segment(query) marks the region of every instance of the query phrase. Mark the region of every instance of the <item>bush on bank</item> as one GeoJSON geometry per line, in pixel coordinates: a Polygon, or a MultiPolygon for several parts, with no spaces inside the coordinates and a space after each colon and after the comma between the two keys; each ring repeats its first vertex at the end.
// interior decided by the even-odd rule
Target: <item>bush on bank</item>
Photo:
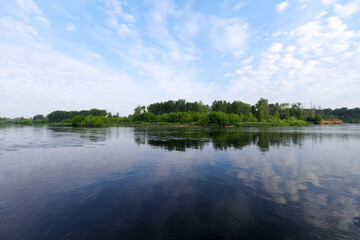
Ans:
{"type": "Polygon", "coordinates": [[[110,121],[107,117],[103,116],[94,116],[90,115],[86,117],[81,115],[79,116],[75,116],[72,120],[72,126],[77,127],[102,127],[109,123],[110,121]]]}

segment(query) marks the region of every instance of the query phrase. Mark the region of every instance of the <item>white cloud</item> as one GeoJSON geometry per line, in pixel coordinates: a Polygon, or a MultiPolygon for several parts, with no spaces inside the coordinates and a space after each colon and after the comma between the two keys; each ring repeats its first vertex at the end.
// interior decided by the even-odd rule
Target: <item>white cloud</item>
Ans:
{"type": "Polygon", "coordinates": [[[254,59],[254,56],[252,55],[250,56],[246,59],[242,61],[240,65],[246,65],[252,63],[254,59]]]}
{"type": "Polygon", "coordinates": [[[360,10],[360,6],[358,4],[352,3],[348,3],[350,4],[343,5],[339,4],[335,4],[333,8],[334,13],[341,17],[348,17],[352,15],[360,10]]]}
{"type": "Polygon", "coordinates": [[[269,51],[272,53],[276,53],[280,51],[281,51],[281,50],[283,46],[281,43],[273,43],[271,47],[270,46],[269,51]]]}
{"type": "Polygon", "coordinates": [[[131,112],[132,104],[142,98],[140,89],[134,85],[133,80],[124,72],[113,70],[101,64],[90,64],[66,55],[52,48],[41,38],[36,30],[29,26],[18,21],[10,19],[0,19],[0,31],[5,33],[0,41],[0,84],[3,94],[0,94],[0,106],[1,112],[6,112],[8,116],[13,117],[20,113],[32,116],[38,113],[46,114],[56,109],[70,110],[75,109],[87,109],[91,107],[108,108],[112,111],[123,109],[123,113],[131,112]],[[101,99],[94,96],[102,96],[101,99]]]}
{"type": "Polygon", "coordinates": [[[235,5],[233,8],[233,10],[237,10],[241,8],[247,4],[243,1],[241,1],[236,4],[235,5]]]}
{"type": "Polygon", "coordinates": [[[241,54],[245,46],[248,35],[247,31],[248,29],[248,24],[243,22],[241,19],[237,18],[221,19],[217,18],[212,21],[213,22],[213,26],[210,33],[210,39],[212,44],[214,48],[222,52],[227,53],[231,53],[235,55],[241,54]]]}
{"type": "Polygon", "coordinates": [[[320,20],[313,22],[309,22],[301,26],[297,29],[295,33],[298,37],[297,42],[299,45],[299,51],[303,54],[310,54],[315,56],[319,56],[325,53],[331,53],[336,54],[346,50],[353,44],[353,38],[357,35],[352,31],[347,30],[347,25],[338,17],[331,16],[325,19],[325,21],[320,20]]]}
{"type": "Polygon", "coordinates": [[[273,35],[271,36],[275,38],[281,35],[281,32],[274,32],[271,34],[273,35]]]}
{"type": "Polygon", "coordinates": [[[282,2],[276,6],[277,11],[280,12],[284,11],[284,10],[290,6],[290,5],[289,1],[284,1],[282,2]]]}
{"type": "Polygon", "coordinates": [[[321,0],[321,3],[325,5],[331,5],[337,2],[337,0],[321,0]]]}
{"type": "Polygon", "coordinates": [[[315,17],[316,20],[320,19],[327,14],[328,14],[328,12],[323,10],[315,17]]]}
{"type": "Polygon", "coordinates": [[[65,26],[65,30],[69,31],[73,31],[77,29],[76,28],[74,24],[73,23],[69,23],[65,26]]]}
{"type": "Polygon", "coordinates": [[[31,0],[16,0],[17,3],[21,10],[28,12],[33,12],[37,15],[42,15],[42,13],[41,11],[35,3],[31,0]]]}
{"type": "Polygon", "coordinates": [[[120,36],[135,36],[136,34],[134,30],[133,29],[133,25],[136,21],[135,17],[131,15],[123,10],[123,2],[116,0],[104,0],[105,6],[105,12],[107,16],[106,21],[107,25],[112,28],[115,29],[120,36]]]}
{"type": "Polygon", "coordinates": [[[240,63],[240,68],[234,71],[235,75],[230,82],[227,96],[239,96],[239,94],[250,101],[256,102],[259,97],[265,97],[270,96],[278,101],[289,101],[285,99],[307,102],[312,101],[325,106],[331,105],[339,107],[339,98],[343,99],[341,104],[347,104],[354,107],[353,99],[357,99],[357,92],[360,86],[360,73],[358,70],[360,67],[360,58],[357,53],[360,53],[359,34],[349,29],[342,19],[336,16],[331,16],[324,19],[324,13],[315,20],[308,22],[298,27],[289,35],[271,44],[266,51],[259,55],[253,57],[255,59],[248,63],[244,61],[240,63]],[[294,99],[297,97],[301,99],[294,99]]]}

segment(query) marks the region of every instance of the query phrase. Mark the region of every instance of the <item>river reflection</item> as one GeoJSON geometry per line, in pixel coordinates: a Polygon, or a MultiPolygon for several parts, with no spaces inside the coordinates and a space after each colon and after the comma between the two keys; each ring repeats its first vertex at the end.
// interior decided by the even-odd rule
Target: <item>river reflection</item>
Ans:
{"type": "Polygon", "coordinates": [[[360,239],[360,160],[358,153],[360,146],[360,125],[301,128],[118,128],[96,129],[48,128],[18,128],[0,129],[0,219],[0,239],[211,239],[360,239]]]}
{"type": "Polygon", "coordinates": [[[339,139],[348,140],[353,138],[360,139],[360,133],[348,131],[323,131],[327,129],[319,127],[311,129],[302,128],[282,128],[282,132],[275,128],[248,128],[240,130],[237,128],[180,128],[177,129],[141,128],[134,129],[134,136],[136,144],[147,144],[156,148],[162,148],[171,151],[186,151],[186,149],[202,149],[211,143],[214,150],[241,149],[245,146],[250,145],[257,145],[261,151],[268,151],[271,146],[283,147],[287,146],[296,147],[300,147],[305,140],[311,140],[312,144],[316,144],[324,138],[331,138],[335,137],[339,139]]]}

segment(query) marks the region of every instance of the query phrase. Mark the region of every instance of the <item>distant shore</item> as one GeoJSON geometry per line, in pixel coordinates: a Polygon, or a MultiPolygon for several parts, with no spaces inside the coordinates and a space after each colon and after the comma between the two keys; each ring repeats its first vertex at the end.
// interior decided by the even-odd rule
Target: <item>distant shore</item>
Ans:
{"type": "MultiPolygon", "coordinates": [[[[294,124],[283,122],[244,122],[226,125],[211,124],[207,125],[200,125],[196,123],[191,123],[187,124],[179,123],[155,122],[137,122],[115,123],[109,123],[100,127],[175,127],[179,128],[184,127],[223,127],[227,128],[232,127],[277,127],[298,126],[302,126],[325,125],[334,125],[345,124],[341,120],[335,119],[337,120],[324,120],[319,124],[315,124],[310,122],[306,122],[303,124],[294,124]]],[[[33,123],[23,124],[7,122],[1,122],[0,126],[12,125],[13,126],[39,126],[62,127],[74,127],[72,123],[66,122],[68,123],[47,123],[37,124],[33,123]]],[[[80,128],[93,128],[91,127],[83,126],[80,128]]]]}

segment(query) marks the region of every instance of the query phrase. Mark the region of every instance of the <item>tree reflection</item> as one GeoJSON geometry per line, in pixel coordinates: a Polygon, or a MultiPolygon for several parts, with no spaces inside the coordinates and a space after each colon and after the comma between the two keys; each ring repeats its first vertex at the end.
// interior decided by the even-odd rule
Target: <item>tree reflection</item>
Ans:
{"type": "MultiPolygon", "coordinates": [[[[293,133],[265,131],[252,131],[236,128],[178,128],[174,129],[144,128],[134,128],[134,137],[135,141],[138,145],[142,144],[146,144],[156,148],[161,148],[170,151],[186,151],[186,149],[202,149],[207,145],[211,144],[215,150],[224,151],[231,149],[236,149],[240,150],[244,147],[250,145],[258,146],[260,150],[264,152],[269,151],[270,147],[291,146],[301,146],[307,134],[297,133],[293,133]]],[[[311,137],[319,138],[316,135],[311,137]]]]}

